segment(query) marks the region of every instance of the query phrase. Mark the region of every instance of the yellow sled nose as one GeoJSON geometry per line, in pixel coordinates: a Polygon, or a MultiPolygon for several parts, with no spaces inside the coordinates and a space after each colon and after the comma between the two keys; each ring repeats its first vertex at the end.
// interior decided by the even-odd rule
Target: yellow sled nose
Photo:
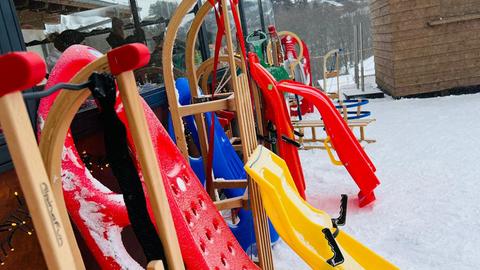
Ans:
{"type": "Polygon", "coordinates": [[[333,225],[331,217],[326,213],[311,206],[298,193],[285,161],[260,144],[251,156],[244,168],[254,181],[259,185],[262,199],[266,212],[275,228],[284,241],[313,269],[363,269],[382,270],[399,269],[381,257],[341,230],[335,240],[344,258],[343,263],[333,266],[326,262],[335,255],[321,230],[328,228],[332,233],[337,230],[333,225]]]}

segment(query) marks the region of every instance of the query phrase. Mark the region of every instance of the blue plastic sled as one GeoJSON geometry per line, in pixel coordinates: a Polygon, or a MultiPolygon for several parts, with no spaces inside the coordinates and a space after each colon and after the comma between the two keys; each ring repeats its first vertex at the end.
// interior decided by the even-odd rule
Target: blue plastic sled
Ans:
{"type": "MultiPolygon", "coordinates": [[[[214,119],[215,123],[213,166],[213,171],[216,178],[222,178],[226,180],[231,180],[246,179],[246,173],[243,168],[244,164],[235,151],[218,120],[216,115],[214,119]]],[[[240,209],[238,216],[239,222],[235,225],[229,224],[230,228],[244,250],[249,254],[256,254],[256,248],[252,245],[256,243],[253,227],[253,220],[251,210],[240,209]]],[[[182,105],[189,105],[191,98],[189,84],[187,78],[180,78],[176,80],[176,87],[179,94],[179,103],[182,105]]],[[[205,186],[205,175],[202,158],[194,158],[190,157],[190,165],[200,180],[205,186]]],[[[200,149],[199,138],[193,115],[184,118],[185,126],[191,133],[196,146],[200,149]]],[[[244,189],[228,189],[224,190],[226,196],[230,198],[244,195],[244,189]]],[[[270,222],[269,224],[271,241],[274,243],[280,238],[270,222]]],[[[168,130],[171,138],[175,141],[173,125],[169,114],[168,123],[168,130]]],[[[206,132],[210,132],[211,118],[211,113],[207,113],[205,118],[208,127],[206,132]]]]}
{"type": "MultiPolygon", "coordinates": [[[[360,119],[368,117],[371,115],[371,111],[363,111],[357,112],[357,110],[353,111],[347,111],[347,115],[348,115],[347,119],[349,120],[360,119]]],[[[365,99],[360,100],[356,100],[352,99],[354,100],[344,100],[343,103],[347,105],[345,106],[347,109],[352,108],[357,108],[361,106],[365,105],[369,103],[369,100],[365,99]]],[[[338,109],[342,109],[342,105],[336,105],[337,110],[338,109]]]]}

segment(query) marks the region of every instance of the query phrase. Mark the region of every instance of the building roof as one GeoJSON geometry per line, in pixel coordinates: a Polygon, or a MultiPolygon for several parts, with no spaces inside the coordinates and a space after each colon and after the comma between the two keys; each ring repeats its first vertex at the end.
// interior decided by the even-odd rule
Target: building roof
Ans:
{"type": "Polygon", "coordinates": [[[118,12],[120,17],[130,16],[131,12],[128,0],[46,0],[32,0],[28,1],[22,0],[14,0],[21,26],[22,29],[45,29],[45,23],[52,24],[56,24],[60,23],[60,15],[67,15],[84,11],[95,9],[111,7],[115,7],[117,13],[118,12]]]}

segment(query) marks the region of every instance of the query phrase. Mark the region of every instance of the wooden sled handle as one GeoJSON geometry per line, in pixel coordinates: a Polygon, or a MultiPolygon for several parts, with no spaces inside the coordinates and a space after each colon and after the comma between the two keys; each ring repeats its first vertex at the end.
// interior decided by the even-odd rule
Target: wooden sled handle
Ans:
{"type": "Polygon", "coordinates": [[[154,260],[156,261],[151,261],[147,266],[147,270],[163,270],[165,269],[162,261],[160,260],[154,260]]]}
{"type": "Polygon", "coordinates": [[[11,53],[0,57],[0,80],[2,84],[0,92],[0,121],[19,180],[36,232],[46,262],[49,269],[85,269],[83,263],[81,255],[72,232],[72,239],[68,233],[71,227],[68,217],[62,216],[60,212],[61,207],[54,198],[51,185],[44,166],[22,95],[19,91],[32,87],[45,78],[46,68],[45,63],[37,54],[29,52],[21,52],[19,53],[11,53]]]}
{"type": "MultiPolygon", "coordinates": [[[[150,55],[147,48],[142,44],[130,44],[115,49],[86,66],[69,82],[76,83],[86,81],[93,72],[109,72],[115,75],[120,93],[127,117],[129,126],[137,153],[154,214],[160,238],[164,247],[169,268],[183,270],[184,266],[162,178],[146,121],[132,70],[143,66],[148,63],[150,55]]],[[[61,179],[61,155],[65,138],[71,123],[80,106],[90,95],[90,91],[86,89],[79,91],[62,91],[54,103],[46,120],[40,145],[49,176],[53,179],[61,179]]],[[[64,217],[68,215],[63,199],[63,195],[61,181],[53,182],[55,197],[62,201],[62,213],[64,217]]]]}

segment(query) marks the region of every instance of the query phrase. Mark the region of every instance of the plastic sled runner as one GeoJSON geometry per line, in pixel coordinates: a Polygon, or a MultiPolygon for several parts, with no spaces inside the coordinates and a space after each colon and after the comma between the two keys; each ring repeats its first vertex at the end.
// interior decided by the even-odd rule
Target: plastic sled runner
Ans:
{"type": "Polygon", "coordinates": [[[358,269],[387,270],[399,269],[357,241],[346,233],[337,228],[329,215],[324,212],[313,207],[302,198],[296,189],[292,177],[284,160],[279,157],[263,146],[259,146],[251,156],[245,167],[246,171],[259,186],[264,206],[269,217],[275,228],[282,238],[308,265],[314,269],[358,269]]]}
{"type": "MultiPolygon", "coordinates": [[[[278,98],[282,92],[286,92],[299,95],[312,102],[319,111],[325,124],[325,130],[333,147],[337,153],[342,163],[358,186],[360,190],[358,195],[360,207],[366,206],[375,200],[374,190],[380,183],[375,174],[376,169],[372,162],[369,158],[340,114],[336,109],[330,98],[318,89],[291,81],[287,81],[277,82],[260,64],[257,56],[253,53],[249,53],[249,58],[250,68],[252,76],[262,90],[262,93],[276,93],[278,98]]],[[[284,104],[283,100],[278,99],[270,101],[279,104],[284,104]]],[[[289,118],[285,118],[277,121],[288,122],[291,126],[289,118]]],[[[297,187],[299,183],[296,181],[297,187]]],[[[299,192],[302,196],[302,191],[299,192]]],[[[288,167],[292,170],[291,166],[288,167]]]]}

